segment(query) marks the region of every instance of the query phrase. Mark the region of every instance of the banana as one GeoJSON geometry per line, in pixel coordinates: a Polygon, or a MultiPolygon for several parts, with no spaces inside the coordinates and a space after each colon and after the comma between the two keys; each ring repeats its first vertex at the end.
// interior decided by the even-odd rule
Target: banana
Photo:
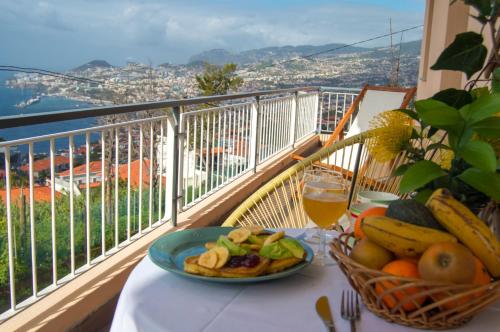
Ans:
{"type": "Polygon", "coordinates": [[[241,243],[246,241],[249,237],[252,234],[250,230],[242,228],[241,228],[233,230],[229,233],[228,233],[227,237],[235,243],[241,243]]]}
{"type": "Polygon", "coordinates": [[[206,249],[210,250],[211,249],[215,247],[216,245],[216,243],[214,242],[206,242],[204,245],[206,249]]]}
{"type": "Polygon", "coordinates": [[[259,225],[252,225],[250,226],[246,226],[243,228],[250,230],[253,235],[258,235],[262,233],[264,229],[265,228],[259,225]]]}
{"type": "Polygon", "coordinates": [[[426,204],[440,224],[453,234],[475,254],[484,264],[493,277],[500,277],[500,244],[493,233],[489,229],[483,221],[482,221],[464,205],[453,197],[450,191],[443,189],[438,189],[431,195],[426,204]]]}
{"type": "Polygon", "coordinates": [[[217,253],[213,250],[209,250],[200,255],[199,260],[198,258],[198,263],[200,266],[212,269],[216,267],[218,258],[217,253]]]}
{"type": "Polygon", "coordinates": [[[457,238],[448,233],[425,227],[415,225],[403,222],[384,216],[368,216],[362,220],[361,225],[362,230],[370,240],[383,247],[399,255],[407,257],[414,257],[419,255],[425,251],[428,247],[435,243],[444,242],[457,242],[457,238]]]}
{"type": "Polygon", "coordinates": [[[215,268],[218,269],[224,266],[229,259],[230,257],[229,250],[225,247],[218,246],[211,249],[216,253],[217,259],[217,264],[216,262],[215,268]]]}
{"type": "Polygon", "coordinates": [[[263,246],[269,245],[270,244],[284,237],[284,231],[280,231],[274,233],[268,237],[266,239],[263,244],[263,246]]]}

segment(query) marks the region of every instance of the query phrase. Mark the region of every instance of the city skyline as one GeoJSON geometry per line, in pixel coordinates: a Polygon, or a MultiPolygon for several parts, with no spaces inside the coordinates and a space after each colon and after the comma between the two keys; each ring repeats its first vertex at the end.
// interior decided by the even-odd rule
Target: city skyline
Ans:
{"type": "MultiPolygon", "coordinates": [[[[184,63],[194,54],[211,49],[222,48],[232,52],[271,46],[340,43],[350,43],[389,32],[389,18],[392,18],[392,30],[399,30],[423,23],[424,0],[406,0],[403,4],[386,0],[330,1],[317,0],[313,1],[238,1],[216,0],[209,3],[198,1],[170,1],[166,3],[159,1],[76,1],[69,3],[57,0],[49,2],[21,0],[14,2],[0,4],[0,10],[4,13],[0,18],[0,37],[3,41],[3,51],[0,55],[0,64],[7,65],[30,66],[59,70],[67,70],[93,59],[103,59],[115,65],[122,65],[128,61],[135,61],[157,65],[165,62],[184,63]]],[[[422,30],[418,29],[404,34],[403,41],[421,39],[422,30]]],[[[389,38],[376,43],[359,45],[365,47],[388,45],[389,38]]]]}

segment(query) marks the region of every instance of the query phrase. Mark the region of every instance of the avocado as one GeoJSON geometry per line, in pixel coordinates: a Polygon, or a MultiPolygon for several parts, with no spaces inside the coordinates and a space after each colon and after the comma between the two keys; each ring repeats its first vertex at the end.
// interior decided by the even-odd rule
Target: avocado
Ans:
{"type": "Polygon", "coordinates": [[[263,245],[262,244],[264,243],[264,239],[261,238],[255,235],[250,235],[248,239],[249,242],[253,244],[263,245]]]}
{"type": "Polygon", "coordinates": [[[290,251],[280,244],[280,242],[274,242],[270,244],[265,246],[264,246],[260,249],[259,254],[264,257],[272,259],[282,259],[289,258],[294,256],[290,251]]]}
{"type": "Polygon", "coordinates": [[[219,246],[226,247],[228,250],[231,256],[239,256],[244,255],[250,252],[250,250],[246,250],[246,249],[239,246],[234,243],[226,237],[222,235],[218,237],[217,244],[219,246]]]}
{"type": "Polygon", "coordinates": [[[278,241],[284,247],[290,251],[296,258],[302,259],[304,255],[304,249],[298,241],[294,239],[290,238],[284,238],[278,241]]]}
{"type": "Polygon", "coordinates": [[[396,200],[391,202],[388,207],[385,216],[392,218],[415,225],[420,226],[431,228],[443,231],[445,230],[438,222],[434,217],[431,212],[424,204],[412,199],[405,200],[396,200]]]}

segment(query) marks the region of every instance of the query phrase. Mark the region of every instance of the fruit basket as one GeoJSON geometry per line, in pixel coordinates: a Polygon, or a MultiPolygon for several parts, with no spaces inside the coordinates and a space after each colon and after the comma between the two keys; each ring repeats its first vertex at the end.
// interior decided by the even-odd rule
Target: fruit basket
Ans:
{"type": "Polygon", "coordinates": [[[390,322],[421,329],[427,329],[442,330],[456,328],[468,322],[477,313],[489,305],[500,299],[500,281],[497,280],[485,285],[469,285],[447,284],[412,278],[405,278],[388,274],[381,271],[368,268],[352,260],[349,255],[356,241],[352,233],[343,233],[330,244],[330,253],[348,279],[353,288],[359,293],[366,307],[376,315],[390,322]]]}

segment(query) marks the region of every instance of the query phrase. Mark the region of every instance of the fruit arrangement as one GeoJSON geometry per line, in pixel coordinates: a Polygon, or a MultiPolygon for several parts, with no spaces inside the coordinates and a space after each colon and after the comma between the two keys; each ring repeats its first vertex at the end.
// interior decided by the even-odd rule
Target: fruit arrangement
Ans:
{"type": "Polygon", "coordinates": [[[272,233],[267,232],[261,226],[234,229],[225,236],[221,235],[216,242],[205,242],[206,251],[200,255],[187,257],[184,261],[184,270],[189,273],[212,277],[238,278],[251,277],[279,272],[300,263],[305,259],[306,253],[299,241],[285,236],[283,231],[272,233]]]}
{"type": "Polygon", "coordinates": [[[496,281],[500,276],[500,243],[485,224],[445,189],[437,189],[425,204],[409,200],[394,201],[386,208],[377,207],[366,210],[356,219],[353,234],[344,234],[332,243],[332,254],[354,287],[358,289],[369,309],[386,319],[414,327],[439,329],[459,326],[469,319],[473,313],[500,298],[500,282],[496,281]]]}

